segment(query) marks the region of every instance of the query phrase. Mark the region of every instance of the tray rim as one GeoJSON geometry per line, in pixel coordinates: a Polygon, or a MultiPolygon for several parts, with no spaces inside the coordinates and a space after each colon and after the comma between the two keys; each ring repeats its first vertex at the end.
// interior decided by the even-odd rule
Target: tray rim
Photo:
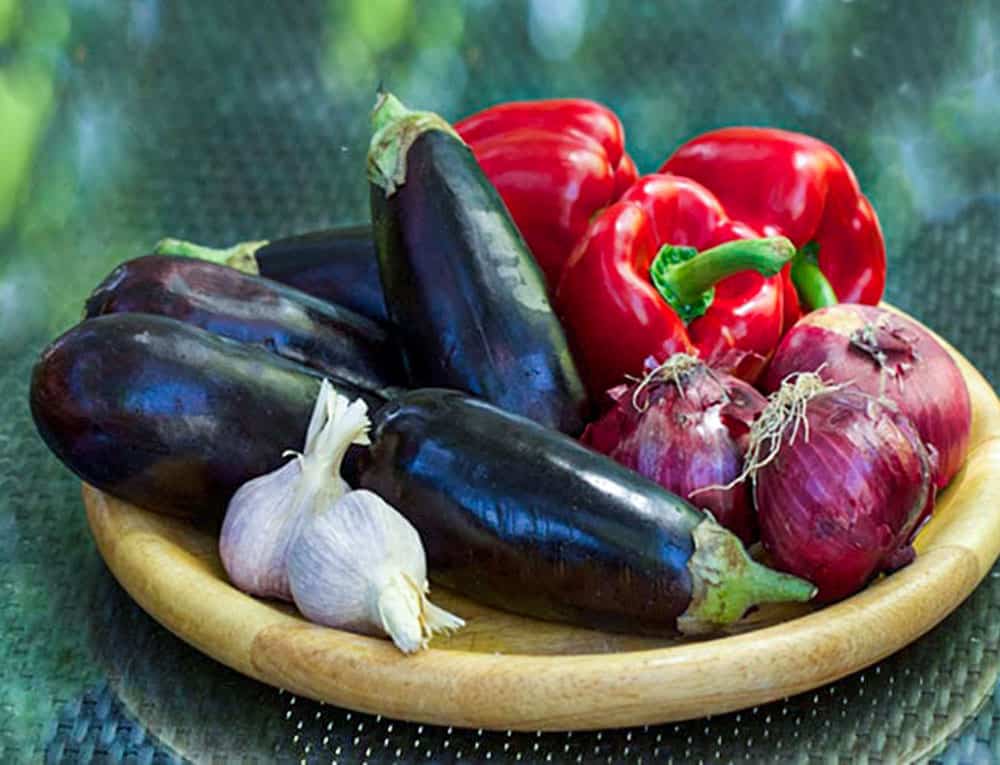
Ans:
{"type": "Polygon", "coordinates": [[[241,673],[296,694],[359,711],[422,723],[502,730],[583,730],[672,722],[751,707],[819,687],[876,663],[931,630],[972,592],[1000,555],[1000,401],[986,379],[943,340],[960,365],[974,402],[974,441],[963,469],[948,490],[948,518],[935,517],[918,538],[919,557],[913,564],[846,600],[786,622],[742,634],[660,648],[608,653],[564,655],[496,654],[434,647],[414,657],[403,657],[388,642],[309,624],[288,608],[253,598],[236,590],[211,566],[177,541],[194,530],[183,521],[159,516],[108,496],[85,484],[82,491],[89,524],[100,553],[115,577],[145,611],[185,642],[241,673]]]}

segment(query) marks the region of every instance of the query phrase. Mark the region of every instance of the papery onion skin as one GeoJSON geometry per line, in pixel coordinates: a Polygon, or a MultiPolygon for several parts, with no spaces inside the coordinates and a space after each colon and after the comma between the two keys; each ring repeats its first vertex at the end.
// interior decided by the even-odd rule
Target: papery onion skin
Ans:
{"type": "Polygon", "coordinates": [[[581,438],[583,443],[712,513],[716,520],[748,544],[756,537],[756,525],[748,484],[740,483],[729,489],[697,490],[728,484],[742,472],[749,425],[766,404],[765,398],[746,382],[725,373],[711,371],[703,364],[699,364],[681,378],[682,390],[673,380],[659,379],[646,385],[632,401],[638,383],[618,386],[607,393],[616,403],[606,414],[588,426],[581,438]]]}
{"type": "Polygon", "coordinates": [[[791,442],[792,425],[786,426],[777,458],[757,471],[754,481],[754,496],[763,545],[773,558],[775,567],[807,579],[819,587],[818,602],[833,602],[857,591],[879,572],[893,570],[911,561],[914,554],[910,543],[927,506],[933,501],[932,460],[910,421],[893,408],[850,388],[822,392],[806,403],[807,432],[801,422],[795,440],[791,442]]]}
{"type": "Polygon", "coordinates": [[[851,341],[852,335],[870,326],[881,350],[885,353],[885,363],[891,373],[885,380],[883,391],[912,421],[921,437],[936,453],[935,485],[942,489],[961,468],[968,450],[971,427],[971,403],[967,387],[957,364],[937,340],[923,327],[906,317],[879,307],[855,304],[841,304],[812,312],[801,319],[786,335],[776,352],[762,382],[764,392],[777,390],[783,378],[794,372],[817,371],[826,382],[848,382],[874,397],[880,394],[881,366],[872,354],[851,341]]]}

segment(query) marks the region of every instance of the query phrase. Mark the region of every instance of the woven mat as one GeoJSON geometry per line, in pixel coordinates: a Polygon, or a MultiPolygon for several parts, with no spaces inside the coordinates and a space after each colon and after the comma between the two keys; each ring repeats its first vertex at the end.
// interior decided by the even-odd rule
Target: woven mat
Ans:
{"type": "Polygon", "coordinates": [[[367,132],[366,114],[379,78],[405,98],[454,117],[504,98],[586,94],[620,111],[639,167],[653,170],[674,144],[703,129],[738,121],[777,124],[821,135],[848,156],[880,214],[890,250],[888,299],[947,336],[997,385],[1000,381],[1000,255],[1000,86],[991,77],[1000,38],[1000,9],[987,2],[879,2],[671,3],[669,13],[652,3],[613,4],[604,0],[510,3],[487,0],[341,0],[291,4],[163,2],[93,4],[38,0],[0,24],[0,70],[26,108],[15,112],[0,98],[0,124],[13,113],[21,130],[1,129],[12,150],[0,160],[0,626],[0,761],[167,762],[176,760],[392,762],[397,760],[531,762],[705,761],[894,762],[940,754],[942,762],[1000,761],[1000,697],[994,693],[1000,668],[1000,569],[939,629],[878,666],[826,688],[766,707],[690,723],[602,733],[532,735],[449,730],[399,723],[307,702],[240,677],[176,640],[141,612],[109,577],[86,530],[77,483],[44,448],[33,432],[25,401],[30,365],[43,343],[77,319],[83,296],[118,260],[138,255],[166,233],[219,244],[366,218],[366,190],[362,171],[367,132]],[[12,157],[27,158],[8,224],[2,197],[19,171],[12,157]]]}

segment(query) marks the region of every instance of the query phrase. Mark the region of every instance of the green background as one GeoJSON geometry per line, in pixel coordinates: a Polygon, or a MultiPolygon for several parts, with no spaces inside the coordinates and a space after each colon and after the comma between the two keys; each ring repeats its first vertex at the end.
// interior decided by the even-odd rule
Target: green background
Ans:
{"type": "Polygon", "coordinates": [[[329,2],[98,2],[94,0],[0,0],[0,629],[0,761],[166,762],[176,759],[337,759],[341,762],[462,759],[583,761],[688,760],[894,761],[939,752],[943,762],[1000,760],[998,669],[1000,581],[996,570],[957,613],[926,638],[878,667],[819,691],[754,711],[675,726],[572,736],[461,732],[406,725],[311,704],[236,676],[177,641],[135,607],[105,570],[86,528],[76,481],[46,450],[34,433],[25,401],[31,364],[43,344],[77,320],[86,292],[120,260],[142,254],[165,234],[221,244],[367,219],[364,167],[368,111],[380,80],[408,102],[456,118],[503,99],[582,95],[605,102],[620,114],[639,170],[653,171],[677,144],[705,129],[731,124],[775,125],[812,133],[832,143],[850,161],[882,220],[889,253],[888,298],[951,340],[997,385],[1000,380],[1000,252],[1000,5],[983,1],[612,2],[608,0],[340,0],[329,2]]]}

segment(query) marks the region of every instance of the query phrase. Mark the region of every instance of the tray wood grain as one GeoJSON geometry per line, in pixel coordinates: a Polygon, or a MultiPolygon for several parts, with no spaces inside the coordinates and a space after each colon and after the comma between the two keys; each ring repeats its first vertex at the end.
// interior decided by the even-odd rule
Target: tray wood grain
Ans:
{"type": "Polygon", "coordinates": [[[403,657],[389,642],[312,625],[301,618],[292,606],[251,598],[229,585],[218,558],[216,537],[181,521],[150,513],[85,486],[82,493],[96,544],[114,575],[140,606],[169,630],[199,650],[242,673],[294,693],[352,709],[420,722],[478,728],[528,730],[575,730],[651,724],[717,714],[768,702],[826,684],[879,661],[929,631],[968,596],[1000,555],[1000,403],[988,382],[948,344],[968,383],[974,409],[971,447],[965,466],[941,496],[935,515],[918,536],[916,562],[844,601],[821,609],[786,607],[762,609],[725,636],[693,643],[609,634],[528,619],[492,610],[440,589],[434,592],[435,601],[466,618],[467,628],[414,657],[403,657]]]}

